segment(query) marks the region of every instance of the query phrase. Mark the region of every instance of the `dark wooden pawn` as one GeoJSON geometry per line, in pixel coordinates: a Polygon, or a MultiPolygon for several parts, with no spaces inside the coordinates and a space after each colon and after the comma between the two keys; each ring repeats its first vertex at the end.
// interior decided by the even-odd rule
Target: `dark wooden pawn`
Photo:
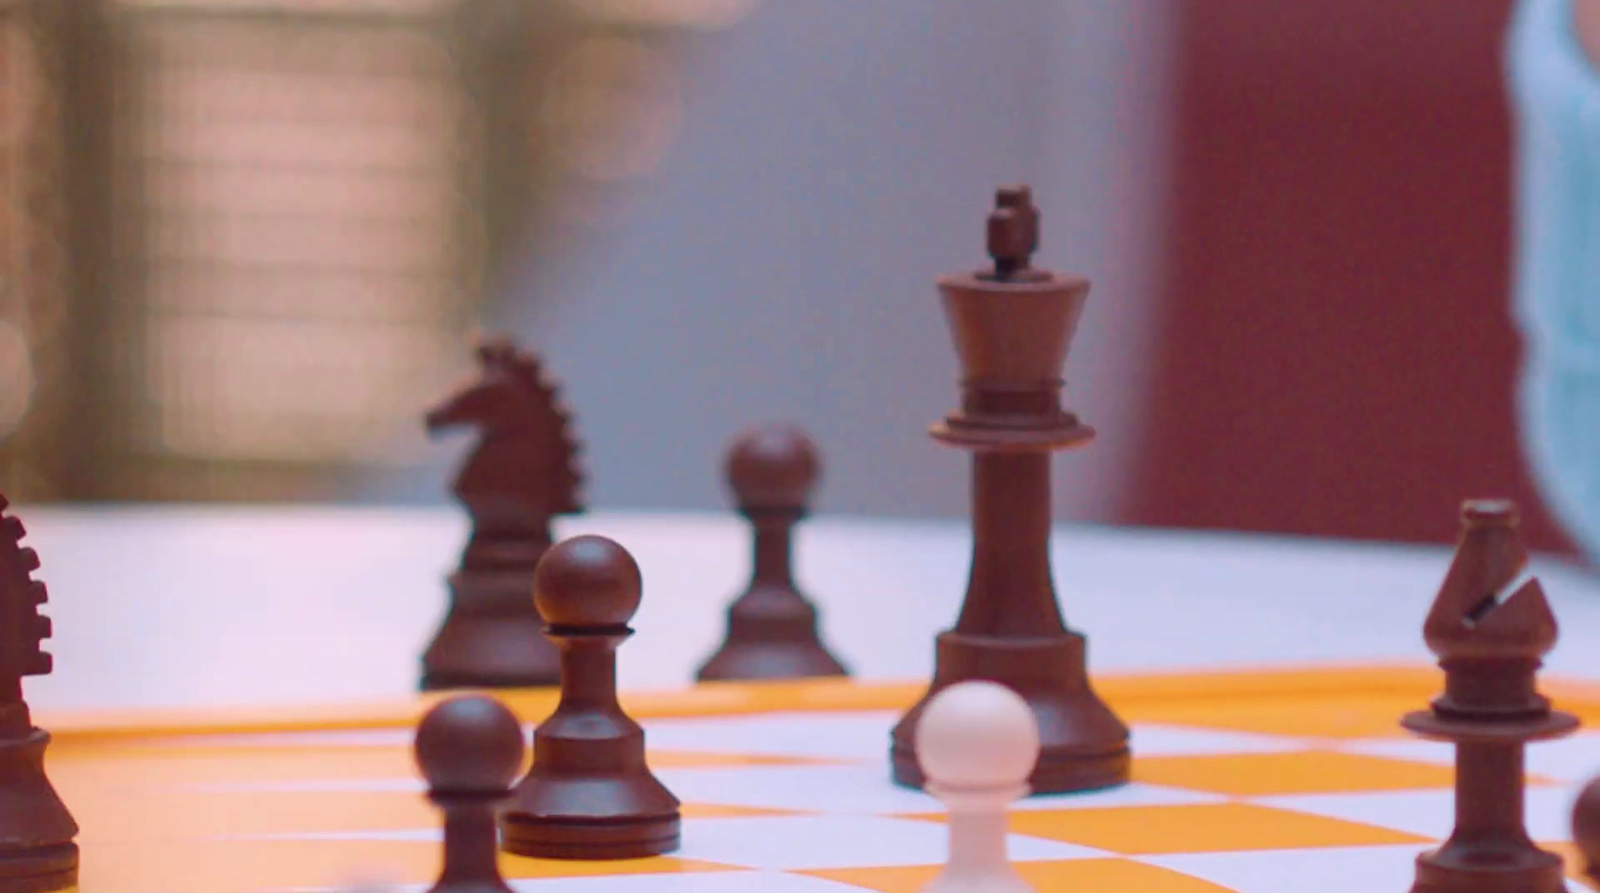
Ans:
{"type": "Polygon", "coordinates": [[[414,747],[416,762],[429,787],[429,798],[444,812],[443,863],[441,874],[429,893],[513,893],[498,869],[497,811],[510,798],[512,785],[521,771],[526,750],[520,723],[504,705],[487,696],[467,696],[446,700],[430,710],[418,727],[414,747]]]}
{"type": "Polygon", "coordinates": [[[788,424],[753,428],[736,438],[726,457],[726,478],[740,512],[753,528],[753,573],[750,583],[729,608],[725,641],[697,672],[700,680],[735,680],[819,677],[848,675],[848,671],[820,640],[817,607],[798,590],[792,572],[792,532],[807,512],[821,470],[816,444],[802,431],[788,424]]]}
{"type": "Polygon", "coordinates": [[[1581,870],[1593,885],[1600,889],[1600,776],[1589,782],[1581,792],[1574,805],[1572,819],[1572,839],[1582,859],[1581,870]]]}
{"type": "Polygon", "coordinates": [[[642,586],[640,571],[632,556],[616,543],[603,537],[582,535],[559,543],[547,552],[534,573],[534,597],[548,635],[560,651],[561,691],[558,707],[533,733],[533,763],[502,820],[502,847],[522,856],[558,859],[617,859],[647,857],[678,849],[680,836],[679,802],[646,766],[644,730],[621,710],[617,697],[615,649],[633,632],[627,625],[640,605],[642,586]]]}
{"type": "Polygon", "coordinates": [[[1536,846],[1528,836],[1524,818],[1525,743],[1567,735],[1579,725],[1575,716],[1555,710],[1536,687],[1536,670],[1557,639],[1557,624],[1537,579],[1520,577],[1527,562],[1514,506],[1505,501],[1468,501],[1462,508],[1462,532],[1452,563],[1424,625],[1424,639],[1445,673],[1445,689],[1428,710],[1408,714],[1401,723],[1418,736],[1454,742],[1456,749],[1455,828],[1443,845],[1418,856],[1412,893],[1558,893],[1565,890],[1561,857],[1536,846]]]}

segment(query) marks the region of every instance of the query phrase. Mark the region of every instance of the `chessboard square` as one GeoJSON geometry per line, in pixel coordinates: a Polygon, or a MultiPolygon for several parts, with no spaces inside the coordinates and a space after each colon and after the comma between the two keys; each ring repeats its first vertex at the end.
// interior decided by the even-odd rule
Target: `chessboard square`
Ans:
{"type": "MultiPolygon", "coordinates": [[[[1580,733],[1569,738],[1530,743],[1525,753],[1525,766],[1528,784],[1574,783],[1584,781],[1600,771],[1600,733],[1580,733]]],[[[1456,759],[1455,746],[1450,742],[1413,739],[1409,740],[1362,740],[1340,743],[1339,750],[1435,764],[1453,767],[1456,759]]]]}
{"type": "MultiPolygon", "coordinates": [[[[1134,891],[1141,893],[1228,893],[1226,888],[1158,866],[1117,858],[1092,858],[1082,860],[1022,862],[1014,865],[1020,876],[1037,890],[1134,891]]],[[[916,893],[940,871],[941,865],[891,866],[811,871],[806,874],[842,882],[853,887],[889,893],[916,893]]]]}
{"type": "MultiPolygon", "coordinates": [[[[1093,791],[1029,796],[1011,805],[1012,811],[1043,811],[1073,809],[1092,809],[1135,806],[1152,806],[1220,802],[1225,798],[1218,794],[1172,786],[1151,784],[1136,780],[1123,785],[1093,791]]],[[[924,817],[936,815],[927,812],[924,817]]]]}
{"type": "Polygon", "coordinates": [[[1400,716],[1417,708],[1416,698],[1404,692],[1359,691],[1325,693],[1313,696],[1306,692],[1206,697],[1135,700],[1116,705],[1124,719],[1137,724],[1150,723],[1308,738],[1399,738],[1406,734],[1397,723],[1400,716]]]}
{"type": "Polygon", "coordinates": [[[529,880],[525,879],[509,880],[509,884],[516,893],[749,893],[754,890],[763,893],[848,893],[854,889],[828,879],[793,873],[739,870],[710,874],[656,874],[623,876],[601,875],[577,878],[529,880]]]}
{"type": "Polygon", "coordinates": [[[1425,838],[1382,827],[1250,804],[1230,803],[1011,813],[1010,826],[1013,833],[1075,843],[1128,855],[1167,853],[1350,846],[1426,842],[1425,838]]]}
{"type": "Polygon", "coordinates": [[[84,826],[83,840],[112,843],[132,839],[193,839],[284,836],[371,835],[438,827],[438,811],[418,792],[368,791],[358,796],[332,791],[168,791],[158,799],[99,794],[63,789],[63,796],[93,812],[98,821],[84,826]]]}
{"type": "Polygon", "coordinates": [[[647,763],[654,770],[681,768],[685,769],[726,767],[731,768],[751,766],[796,766],[838,764],[847,761],[836,758],[810,757],[744,753],[719,752],[715,750],[697,751],[657,749],[651,746],[647,753],[647,763]]]}
{"type": "Polygon", "coordinates": [[[806,758],[816,760],[843,760],[882,761],[888,752],[890,732],[899,715],[884,711],[853,711],[814,713],[776,713],[754,716],[734,716],[644,720],[646,740],[650,748],[747,756],[806,758]]]}
{"type": "Polygon", "coordinates": [[[1349,791],[1353,789],[1380,790],[1453,787],[1454,767],[1369,755],[1320,750],[1307,750],[1291,753],[1142,758],[1134,760],[1133,777],[1137,780],[1170,786],[1240,796],[1349,791]]]}
{"type": "Polygon", "coordinates": [[[833,814],[876,814],[885,815],[936,812],[942,808],[937,800],[922,792],[892,785],[884,760],[835,766],[781,767],[752,767],[725,769],[668,769],[655,772],[660,779],[681,801],[709,805],[714,804],[833,814]]]}
{"type": "MultiPolygon", "coordinates": [[[[1288,795],[1260,798],[1253,802],[1278,808],[1381,827],[1437,841],[1445,839],[1454,828],[1454,791],[1447,789],[1288,795]]],[[[1528,787],[1523,795],[1529,835],[1536,840],[1565,840],[1571,835],[1568,826],[1573,793],[1564,787],[1528,787]]]]}
{"type": "Polygon", "coordinates": [[[290,782],[367,780],[415,776],[414,764],[408,750],[385,747],[353,747],[322,750],[279,747],[244,748],[224,747],[126,746],[111,752],[84,747],[64,748],[61,754],[52,749],[50,770],[52,779],[68,785],[76,783],[104,790],[164,790],[176,787],[247,784],[258,786],[290,782]]]}
{"type": "Polygon", "coordinates": [[[1377,890],[1402,891],[1409,889],[1414,879],[1415,857],[1424,849],[1416,845],[1331,847],[1230,852],[1187,853],[1141,857],[1140,861],[1210,882],[1237,893],[1370,893],[1377,890]]]}
{"type": "MultiPolygon", "coordinates": [[[[703,819],[686,830],[679,857],[764,870],[798,870],[896,865],[943,864],[948,854],[948,831],[942,824],[906,819],[867,816],[823,815],[798,817],[703,819]]],[[[1075,844],[1012,835],[1007,842],[1012,861],[1085,858],[1105,853],[1075,844]]]]}
{"type": "Polygon", "coordinates": [[[639,875],[700,874],[738,871],[738,867],[671,855],[633,859],[611,860],[562,860],[530,858],[502,853],[499,860],[503,876],[509,879],[572,878],[619,875],[634,876],[639,875]]]}
{"type": "Polygon", "coordinates": [[[1302,749],[1307,746],[1306,738],[1295,736],[1232,731],[1153,723],[1136,723],[1131,728],[1131,745],[1136,757],[1198,755],[1231,753],[1242,754],[1288,752],[1302,749]]]}
{"type": "Polygon", "coordinates": [[[84,891],[160,891],[164,893],[229,893],[246,889],[334,889],[357,880],[381,881],[386,884],[424,884],[437,876],[440,865],[440,845],[398,840],[281,840],[185,841],[179,858],[174,851],[150,846],[147,841],[86,846],[79,884],[84,891]]]}

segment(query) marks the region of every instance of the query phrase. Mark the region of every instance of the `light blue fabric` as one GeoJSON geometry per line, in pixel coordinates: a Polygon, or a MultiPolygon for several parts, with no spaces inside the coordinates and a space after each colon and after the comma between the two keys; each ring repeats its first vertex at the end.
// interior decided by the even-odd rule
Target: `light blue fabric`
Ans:
{"type": "Polygon", "coordinates": [[[1570,0],[1521,0],[1512,25],[1507,54],[1516,133],[1516,222],[1514,316],[1524,338],[1525,365],[1521,373],[1519,408],[1524,449],[1547,503],[1593,562],[1600,563],[1600,68],[1592,65],[1574,35],[1570,0]]]}

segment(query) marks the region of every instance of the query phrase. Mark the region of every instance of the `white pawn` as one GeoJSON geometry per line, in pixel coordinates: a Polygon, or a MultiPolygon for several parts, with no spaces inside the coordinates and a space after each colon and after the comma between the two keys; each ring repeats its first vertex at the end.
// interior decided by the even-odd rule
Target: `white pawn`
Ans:
{"type": "Polygon", "coordinates": [[[989,681],[968,681],[949,686],[930,700],[915,730],[915,753],[927,781],[926,790],[943,802],[948,812],[949,848],[947,863],[939,875],[922,888],[922,893],[1034,893],[1034,889],[1020,877],[1010,863],[1007,850],[1009,804],[1029,794],[1028,779],[1039,757],[1040,743],[1036,717],[1027,703],[1009,688],[989,681]]]}

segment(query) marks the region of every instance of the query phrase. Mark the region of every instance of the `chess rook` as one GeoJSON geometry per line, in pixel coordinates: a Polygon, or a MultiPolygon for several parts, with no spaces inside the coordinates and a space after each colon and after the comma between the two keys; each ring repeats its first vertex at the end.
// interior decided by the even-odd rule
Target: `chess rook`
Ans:
{"type": "Polygon", "coordinates": [[[452,491],[471,517],[471,533],[457,570],[449,578],[450,599],[446,616],[423,655],[423,690],[549,686],[559,682],[558,660],[553,645],[543,636],[543,623],[529,597],[535,565],[552,543],[551,519],[583,510],[577,495],[582,483],[570,416],[553,385],[544,379],[538,358],[503,338],[491,338],[478,345],[479,377],[428,414],[425,423],[431,434],[468,426],[480,432],[480,439],[455,478],[452,491]]]}
{"type": "Polygon", "coordinates": [[[1536,688],[1536,670],[1557,639],[1557,625],[1538,580],[1521,576],[1528,560],[1517,527],[1516,508],[1504,501],[1468,501],[1462,508],[1462,532],[1452,563],[1424,625],[1424,639],[1445,673],[1445,689],[1428,710],[1407,714],[1401,724],[1419,736],[1456,743],[1455,829],[1442,846],[1418,856],[1413,893],[1556,893],[1565,889],[1560,856],[1540,849],[1529,839],[1524,820],[1524,749],[1527,742],[1569,735],[1579,724],[1574,716],[1555,710],[1536,688]]]}
{"type": "Polygon", "coordinates": [[[1038,242],[1039,215],[1026,188],[1001,189],[987,230],[994,269],[942,279],[939,284],[962,370],[962,408],[930,431],[937,441],[973,452],[972,495],[973,558],[967,592],[956,626],[936,639],[936,670],[928,692],[893,728],[891,759],[896,782],[917,787],[924,781],[914,750],[914,729],[930,695],[968,679],[993,679],[1022,694],[1036,712],[1042,749],[1029,784],[1034,792],[1051,793],[1102,788],[1127,782],[1130,768],[1127,728],[1090,687],[1085,636],[1066,627],[1053,585],[1049,551],[1051,528],[1050,453],[1088,444],[1095,432],[1061,407],[1062,368],[1090,287],[1087,280],[1034,269],[1030,257],[1038,242]]]}
{"type": "Polygon", "coordinates": [[[561,692],[557,709],[534,730],[533,763],[502,820],[502,845],[507,851],[525,856],[559,859],[616,859],[645,857],[675,850],[679,844],[679,802],[647,768],[643,729],[622,711],[617,699],[615,650],[632,632],[627,625],[641,603],[642,583],[638,566],[624,548],[601,536],[578,536],[555,545],[540,562],[534,578],[534,596],[560,654],[561,692]]]}
{"type": "MultiPolygon", "coordinates": [[[[47,602],[46,584],[31,577],[41,564],[33,549],[21,545],[26,532],[18,517],[7,515],[0,517],[0,893],[45,893],[77,887],[80,855],[75,842],[79,827],[44,772],[43,760],[51,736],[32,722],[22,687],[23,677],[47,675],[53,668],[50,655],[42,650],[42,642],[51,636],[51,621],[38,611],[47,602]]],[[[9,505],[0,495],[0,513],[9,505]]]]}
{"type": "Polygon", "coordinates": [[[806,514],[821,470],[817,447],[805,433],[788,424],[753,428],[737,438],[728,452],[725,465],[727,482],[753,532],[753,574],[750,583],[729,608],[725,641],[697,672],[700,680],[773,679],[848,675],[844,666],[822,643],[818,629],[818,612],[813,603],[798,591],[792,572],[792,530],[806,514]]]}
{"type": "Polygon", "coordinates": [[[440,876],[428,893],[513,893],[500,874],[498,863],[497,811],[509,799],[513,782],[522,768],[525,750],[521,726],[515,716],[496,700],[481,695],[449,699],[433,707],[419,724],[414,743],[415,760],[429,787],[429,798],[444,814],[443,864],[440,876]]]}
{"type": "Polygon", "coordinates": [[[927,781],[927,791],[945,804],[948,813],[949,851],[945,868],[922,889],[922,893],[1032,893],[1033,888],[1020,877],[1010,863],[1007,850],[1007,815],[1010,804],[1028,793],[1027,779],[1039,755],[1039,733],[1032,709],[1017,694],[998,684],[971,680],[947,687],[932,698],[921,716],[916,732],[917,758],[927,781]]]}

